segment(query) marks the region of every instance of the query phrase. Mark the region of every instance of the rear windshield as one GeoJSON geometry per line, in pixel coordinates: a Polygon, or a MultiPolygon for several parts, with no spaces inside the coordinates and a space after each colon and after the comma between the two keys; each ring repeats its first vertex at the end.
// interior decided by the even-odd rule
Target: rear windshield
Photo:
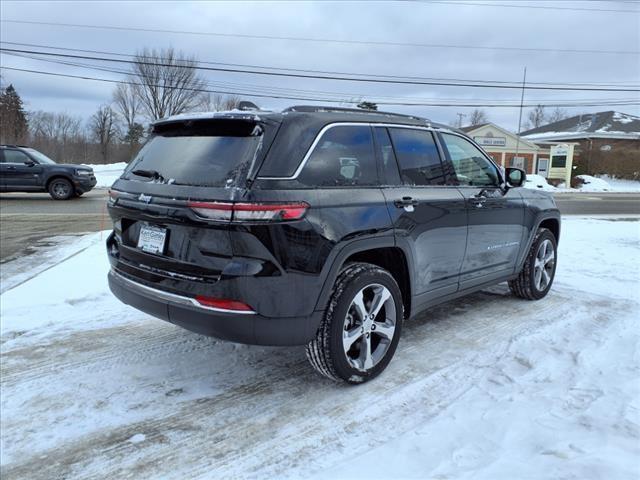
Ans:
{"type": "Polygon", "coordinates": [[[151,137],[135,158],[128,166],[123,175],[124,179],[182,185],[224,187],[239,186],[246,178],[247,173],[255,161],[262,142],[262,128],[256,122],[210,120],[157,126],[151,137]]]}

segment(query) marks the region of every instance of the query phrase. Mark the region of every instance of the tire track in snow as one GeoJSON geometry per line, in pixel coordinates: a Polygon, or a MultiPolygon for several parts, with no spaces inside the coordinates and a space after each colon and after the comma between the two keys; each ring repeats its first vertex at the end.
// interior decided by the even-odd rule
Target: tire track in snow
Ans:
{"type": "MultiPolygon", "coordinates": [[[[568,301],[569,296],[554,294],[535,304],[506,296],[497,302],[486,292],[432,310],[428,315],[407,323],[396,357],[385,374],[377,381],[356,387],[348,387],[327,382],[314,375],[299,352],[280,354],[276,358],[285,364],[259,361],[258,354],[249,360],[237,382],[221,393],[180,403],[156,416],[86,434],[44,452],[32,452],[28,457],[4,466],[2,474],[9,478],[91,477],[135,475],[181,478],[194,476],[251,477],[253,472],[265,476],[281,475],[303,467],[311,471],[323,465],[317,447],[322,444],[325,451],[358,453],[369,447],[363,440],[381,435],[386,439],[410,429],[415,420],[435,415],[461,395],[484,373],[478,368],[470,374],[467,364],[479,355],[498,356],[507,349],[512,338],[543,327],[577,308],[590,312],[607,309],[608,300],[596,298],[578,307],[568,301]],[[540,323],[524,323],[523,318],[530,318],[533,304],[540,323]],[[144,442],[133,444],[126,440],[139,433],[146,435],[144,442]],[[391,424],[380,427],[379,418],[392,418],[391,424]],[[381,402],[371,404],[371,398],[380,398],[381,402]]],[[[82,374],[120,369],[135,362],[177,356],[191,348],[210,349],[213,356],[234,354],[229,345],[188,340],[192,334],[151,331],[144,334],[142,345],[122,339],[145,328],[130,327],[108,336],[114,342],[103,344],[99,356],[80,346],[66,345],[65,356],[80,357],[49,370],[51,377],[82,374]],[[143,349],[141,355],[129,349],[143,349]]],[[[14,376],[11,381],[35,386],[46,378],[47,361],[37,367],[37,375],[14,376]]],[[[99,332],[81,332],[83,344],[99,332]]],[[[267,350],[257,349],[254,353],[269,355],[267,350]]]]}

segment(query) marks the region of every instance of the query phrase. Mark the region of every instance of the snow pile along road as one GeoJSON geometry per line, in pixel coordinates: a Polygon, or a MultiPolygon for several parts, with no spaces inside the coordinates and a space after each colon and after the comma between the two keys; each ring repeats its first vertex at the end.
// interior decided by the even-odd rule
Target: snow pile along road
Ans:
{"type": "Polygon", "coordinates": [[[93,169],[96,177],[97,183],[96,188],[108,188],[120,177],[127,165],[124,161],[119,163],[109,164],[94,164],[86,165],[93,169]]]}
{"type": "Polygon", "coordinates": [[[99,233],[78,244],[78,253],[28,280],[23,279],[1,295],[1,465],[3,478],[200,478],[531,478],[637,478],[640,429],[640,333],[637,314],[640,303],[640,223],[638,218],[564,219],[557,278],[549,297],[536,303],[512,298],[505,285],[441,306],[407,323],[396,356],[386,372],[375,381],[355,387],[332,383],[316,375],[305,361],[303,348],[273,348],[236,345],[193,334],[122,305],[111,296],[106,285],[107,262],[99,233]]]}

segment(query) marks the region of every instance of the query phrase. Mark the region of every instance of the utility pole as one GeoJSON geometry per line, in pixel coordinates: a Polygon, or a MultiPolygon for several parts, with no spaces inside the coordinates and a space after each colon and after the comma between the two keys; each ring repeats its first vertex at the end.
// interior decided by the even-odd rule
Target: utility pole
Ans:
{"type": "Polygon", "coordinates": [[[521,128],[521,124],[523,109],[524,96],[525,92],[526,78],[526,73],[527,69],[525,65],[524,70],[522,88],[520,107],[519,114],[519,119],[517,135],[517,140],[516,151],[515,156],[518,156],[520,139],[521,128]]]}
{"type": "Polygon", "coordinates": [[[462,113],[457,113],[458,119],[457,126],[458,128],[462,127],[462,119],[467,115],[462,113]]]}

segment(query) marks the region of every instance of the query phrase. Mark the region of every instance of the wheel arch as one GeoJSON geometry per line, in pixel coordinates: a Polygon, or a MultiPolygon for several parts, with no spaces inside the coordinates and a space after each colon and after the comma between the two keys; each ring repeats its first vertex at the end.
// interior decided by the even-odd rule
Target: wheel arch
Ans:
{"type": "Polygon", "coordinates": [[[553,214],[540,215],[533,224],[533,227],[530,232],[525,246],[522,250],[516,266],[515,273],[520,272],[523,266],[534,239],[539,228],[548,228],[554,236],[556,241],[556,245],[558,245],[560,236],[561,224],[561,218],[559,213],[554,212],[553,214]]]}
{"type": "Polygon", "coordinates": [[[412,286],[412,273],[410,267],[410,256],[400,247],[396,245],[393,237],[380,237],[373,239],[369,239],[353,242],[342,248],[335,258],[327,275],[316,305],[316,310],[323,310],[328,303],[332,290],[338,276],[347,264],[355,262],[362,262],[376,265],[390,272],[398,284],[402,294],[404,307],[404,317],[409,318],[411,310],[412,286]]]}

